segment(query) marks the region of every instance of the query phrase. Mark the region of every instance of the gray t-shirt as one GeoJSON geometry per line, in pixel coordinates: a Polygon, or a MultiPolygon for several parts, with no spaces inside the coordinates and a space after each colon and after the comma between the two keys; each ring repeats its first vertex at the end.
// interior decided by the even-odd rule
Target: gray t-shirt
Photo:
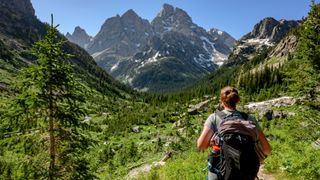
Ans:
{"type": "MultiPolygon", "coordinates": [[[[221,121],[221,120],[218,115],[215,114],[217,113],[214,113],[210,115],[205,122],[205,126],[213,130],[215,134],[217,131],[218,133],[218,128],[216,127],[220,127],[221,121]]],[[[241,116],[240,112],[236,110],[235,111],[227,110],[222,110],[222,112],[228,115],[231,115],[233,113],[234,115],[238,115],[241,116]]],[[[261,130],[261,128],[259,124],[255,118],[253,116],[249,115],[248,118],[249,121],[252,121],[256,123],[259,130],[260,132],[261,130]]]]}

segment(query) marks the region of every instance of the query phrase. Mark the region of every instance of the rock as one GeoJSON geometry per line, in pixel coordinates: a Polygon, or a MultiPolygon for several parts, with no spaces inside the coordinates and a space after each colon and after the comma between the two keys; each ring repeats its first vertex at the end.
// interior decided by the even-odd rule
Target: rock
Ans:
{"type": "Polygon", "coordinates": [[[290,117],[297,115],[293,112],[288,112],[287,115],[289,117],[290,117]]]}
{"type": "Polygon", "coordinates": [[[146,165],[141,165],[140,167],[132,168],[134,169],[130,170],[127,176],[127,179],[134,179],[138,178],[139,174],[143,173],[147,173],[151,171],[152,167],[152,165],[148,164],[144,164],[146,165]]]}
{"type": "Polygon", "coordinates": [[[195,108],[189,108],[188,110],[188,114],[191,115],[195,115],[199,113],[197,109],[195,108]]]}
{"type": "Polygon", "coordinates": [[[283,107],[290,106],[296,103],[296,99],[292,97],[284,96],[286,97],[282,97],[269,100],[261,102],[250,103],[247,105],[245,105],[245,109],[246,108],[251,112],[258,111],[262,111],[266,109],[271,109],[273,107],[283,107]]]}
{"type": "Polygon", "coordinates": [[[297,40],[296,36],[290,35],[279,42],[279,43],[269,54],[270,57],[275,57],[279,58],[285,56],[286,56],[295,52],[297,45],[297,40]]]}
{"type": "Polygon", "coordinates": [[[173,153],[174,152],[170,151],[166,153],[165,156],[160,160],[163,162],[164,162],[170,158],[172,157],[173,153]]]}
{"type": "Polygon", "coordinates": [[[139,126],[136,126],[132,128],[132,130],[133,132],[138,133],[142,130],[141,129],[139,126]]]}
{"type": "Polygon", "coordinates": [[[211,96],[212,95],[204,95],[203,98],[205,100],[209,100],[211,96]]]}
{"type": "Polygon", "coordinates": [[[259,116],[259,118],[261,118],[265,117],[266,119],[270,120],[274,118],[284,118],[288,116],[293,116],[296,114],[291,112],[275,111],[271,109],[274,107],[283,107],[290,106],[296,103],[296,99],[292,97],[288,97],[284,96],[286,97],[282,97],[265,101],[262,102],[250,103],[247,105],[245,105],[245,109],[246,108],[251,112],[258,112],[259,116]]]}
{"type": "Polygon", "coordinates": [[[193,115],[198,114],[200,110],[201,111],[207,111],[208,109],[208,105],[210,101],[211,100],[208,100],[201,102],[195,105],[189,105],[190,108],[188,110],[188,114],[193,115]]]}
{"type": "Polygon", "coordinates": [[[0,91],[7,91],[9,89],[7,84],[5,83],[0,82],[0,91]]]}
{"type": "Polygon", "coordinates": [[[177,130],[179,134],[183,137],[186,137],[187,135],[185,126],[184,128],[181,128],[177,130]]]}
{"type": "Polygon", "coordinates": [[[320,138],[316,140],[316,141],[312,143],[312,147],[317,150],[320,150],[320,138]]]}
{"type": "Polygon", "coordinates": [[[179,120],[174,123],[173,124],[172,128],[178,128],[183,126],[183,124],[181,120],[179,120]]]}
{"type": "Polygon", "coordinates": [[[89,121],[93,118],[89,116],[85,116],[85,120],[84,118],[83,122],[91,122],[89,121]]]}

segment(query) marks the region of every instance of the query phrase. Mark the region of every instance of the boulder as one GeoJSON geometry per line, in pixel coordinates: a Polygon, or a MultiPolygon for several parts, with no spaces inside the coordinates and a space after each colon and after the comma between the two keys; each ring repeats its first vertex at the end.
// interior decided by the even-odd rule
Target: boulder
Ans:
{"type": "Polygon", "coordinates": [[[139,126],[136,126],[132,128],[132,130],[133,132],[138,133],[142,130],[141,129],[139,126]]]}
{"type": "Polygon", "coordinates": [[[181,120],[177,120],[179,121],[174,122],[172,128],[179,128],[183,126],[183,124],[181,120]]]}
{"type": "Polygon", "coordinates": [[[188,114],[193,115],[198,114],[200,110],[201,111],[207,111],[208,109],[208,105],[210,101],[211,100],[208,100],[201,102],[195,105],[189,105],[188,114]]]}
{"type": "Polygon", "coordinates": [[[312,147],[317,150],[320,150],[320,138],[316,140],[316,141],[312,143],[312,147]]]}
{"type": "Polygon", "coordinates": [[[245,108],[249,110],[249,112],[258,112],[259,116],[259,118],[263,118],[264,117],[269,120],[270,120],[273,118],[284,118],[288,116],[294,116],[295,114],[291,112],[287,112],[277,111],[272,110],[273,107],[283,107],[290,106],[296,103],[296,99],[292,97],[284,96],[286,97],[282,97],[269,100],[260,102],[249,103],[248,105],[245,105],[245,108]]]}

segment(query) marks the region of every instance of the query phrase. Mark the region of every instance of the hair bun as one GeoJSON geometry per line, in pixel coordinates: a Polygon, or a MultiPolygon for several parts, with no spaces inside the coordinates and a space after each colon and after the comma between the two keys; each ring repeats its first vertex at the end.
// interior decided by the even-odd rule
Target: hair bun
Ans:
{"type": "Polygon", "coordinates": [[[220,99],[221,101],[222,102],[227,105],[231,107],[235,108],[237,103],[240,101],[240,96],[239,98],[238,90],[236,88],[229,86],[227,86],[221,89],[220,99]]]}

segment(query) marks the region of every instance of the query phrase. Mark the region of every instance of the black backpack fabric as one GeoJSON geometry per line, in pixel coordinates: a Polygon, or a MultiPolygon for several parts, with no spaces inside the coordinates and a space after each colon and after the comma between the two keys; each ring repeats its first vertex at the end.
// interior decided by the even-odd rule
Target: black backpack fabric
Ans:
{"type": "Polygon", "coordinates": [[[220,151],[217,156],[217,152],[212,152],[209,156],[209,171],[218,175],[218,179],[231,180],[254,180],[256,176],[259,169],[260,164],[259,159],[254,149],[258,131],[256,126],[253,121],[249,122],[247,114],[243,113],[232,114],[228,115],[220,111],[217,111],[216,114],[221,120],[220,128],[218,126],[218,135],[219,139],[220,151]]]}

